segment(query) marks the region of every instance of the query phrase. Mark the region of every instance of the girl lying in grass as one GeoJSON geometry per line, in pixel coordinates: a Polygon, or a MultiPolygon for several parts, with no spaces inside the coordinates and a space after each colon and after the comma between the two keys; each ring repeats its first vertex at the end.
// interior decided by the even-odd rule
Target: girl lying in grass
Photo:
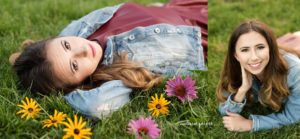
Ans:
{"type": "MultiPolygon", "coordinates": [[[[256,21],[247,21],[239,25],[233,32],[229,41],[228,50],[223,69],[221,75],[221,79],[217,87],[217,97],[220,102],[219,109],[220,112],[223,117],[223,123],[225,128],[231,131],[236,131],[240,132],[247,131],[257,131],[267,129],[277,128],[286,125],[296,123],[300,121],[300,61],[298,57],[292,54],[284,52],[280,52],[275,38],[271,30],[263,23],[256,21]],[[251,114],[248,119],[238,114],[243,111],[245,104],[250,104],[253,103],[258,103],[271,109],[275,112],[267,115],[261,115],[251,114]]],[[[277,40],[282,47],[281,48],[288,50],[287,45],[281,45],[288,41],[287,37],[282,37],[277,40]]],[[[253,109],[260,109],[256,108],[250,107],[253,109]]]]}
{"type": "Polygon", "coordinates": [[[111,111],[119,108],[129,101],[129,95],[132,89],[138,89],[147,90],[160,83],[163,79],[162,75],[175,75],[177,71],[181,71],[180,74],[185,74],[190,73],[190,70],[206,70],[205,60],[207,53],[207,0],[177,1],[175,0],[163,6],[159,7],[147,7],[131,3],[126,3],[114,6],[96,10],[71,23],[56,37],[46,39],[35,43],[31,42],[26,42],[27,47],[22,52],[13,54],[10,59],[22,85],[34,92],[49,94],[53,91],[62,91],[66,93],[65,98],[72,106],[80,112],[86,115],[100,118],[111,111]]]}

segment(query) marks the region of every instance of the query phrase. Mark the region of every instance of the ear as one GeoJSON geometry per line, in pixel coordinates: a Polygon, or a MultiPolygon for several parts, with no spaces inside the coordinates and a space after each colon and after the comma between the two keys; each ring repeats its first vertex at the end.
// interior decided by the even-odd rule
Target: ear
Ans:
{"type": "Polygon", "coordinates": [[[9,58],[9,61],[11,65],[14,65],[17,58],[20,56],[21,52],[17,52],[12,54],[11,54],[9,58]]]}
{"type": "Polygon", "coordinates": [[[238,62],[239,60],[239,59],[237,55],[235,54],[237,53],[234,53],[234,57],[235,57],[238,62]]]}

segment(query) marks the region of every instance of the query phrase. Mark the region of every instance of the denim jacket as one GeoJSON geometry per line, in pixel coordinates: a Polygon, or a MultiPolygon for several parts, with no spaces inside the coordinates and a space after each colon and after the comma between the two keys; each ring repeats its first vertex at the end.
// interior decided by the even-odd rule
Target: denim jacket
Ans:
{"type": "MultiPolygon", "coordinates": [[[[253,123],[252,131],[266,130],[267,129],[278,128],[282,126],[292,124],[300,121],[300,61],[298,57],[294,55],[288,53],[283,55],[284,58],[287,62],[289,66],[288,65],[288,70],[287,83],[289,90],[291,94],[285,99],[284,103],[283,108],[280,112],[272,113],[268,115],[257,115],[251,114],[249,118],[250,119],[252,119],[253,123]]],[[[234,112],[236,113],[240,113],[243,109],[246,103],[246,97],[245,99],[242,103],[238,103],[234,101],[233,100],[233,95],[230,95],[227,100],[219,105],[219,111],[222,115],[226,115],[226,111],[234,112]]],[[[254,90],[253,92],[256,100],[257,102],[259,98],[258,96],[258,92],[260,88],[257,81],[253,79],[252,89],[254,90]]]]}
{"type": "MultiPolygon", "coordinates": [[[[143,64],[144,67],[153,72],[169,76],[177,74],[190,74],[190,70],[207,70],[206,66],[204,62],[204,58],[203,49],[201,45],[201,33],[199,27],[181,25],[177,26],[166,24],[157,24],[145,27],[137,27],[126,32],[109,37],[106,44],[107,46],[104,54],[104,58],[101,64],[111,64],[113,60],[113,54],[118,53],[127,52],[129,60],[137,61],[143,64]]],[[[65,96],[66,100],[70,103],[72,107],[78,110],[78,111],[87,115],[100,118],[104,115],[109,114],[101,109],[97,109],[96,107],[101,107],[105,105],[115,106],[111,110],[117,109],[118,108],[125,104],[124,101],[129,102],[128,98],[131,90],[119,81],[110,81],[97,88],[88,91],[76,90],[65,96]],[[105,98],[100,99],[104,93],[101,88],[103,88],[115,90],[115,85],[119,86],[116,92],[126,92],[126,95],[117,93],[111,93],[105,98]],[[107,104],[110,100],[117,98],[123,101],[115,101],[114,104],[107,104]]],[[[105,8],[94,11],[70,24],[61,32],[59,36],[76,36],[86,38],[111,19],[113,15],[123,4],[105,8]]]]}

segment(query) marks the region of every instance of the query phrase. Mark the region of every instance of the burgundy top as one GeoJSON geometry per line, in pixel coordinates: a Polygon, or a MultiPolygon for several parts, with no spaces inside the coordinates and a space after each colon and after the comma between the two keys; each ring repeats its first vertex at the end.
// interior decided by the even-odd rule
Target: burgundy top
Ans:
{"type": "Polygon", "coordinates": [[[165,23],[175,25],[184,25],[197,26],[201,27],[202,41],[202,45],[204,49],[205,60],[207,56],[207,2],[205,3],[202,2],[203,0],[184,1],[179,3],[175,0],[171,1],[171,2],[162,7],[147,7],[131,3],[126,3],[120,7],[111,19],[106,23],[98,29],[91,35],[86,39],[92,40],[96,40],[101,46],[105,51],[107,38],[110,36],[119,34],[130,30],[136,27],[140,26],[144,27],[156,24],[165,23]]]}

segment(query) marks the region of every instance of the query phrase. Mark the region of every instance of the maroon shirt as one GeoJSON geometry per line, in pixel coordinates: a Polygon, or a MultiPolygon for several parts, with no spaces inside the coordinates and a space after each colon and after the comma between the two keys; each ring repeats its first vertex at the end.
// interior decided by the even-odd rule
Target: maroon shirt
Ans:
{"type": "Polygon", "coordinates": [[[165,23],[175,25],[181,25],[200,26],[202,35],[202,45],[204,49],[205,60],[207,56],[207,2],[203,4],[203,3],[192,2],[192,4],[188,1],[182,5],[176,1],[172,1],[166,5],[162,7],[147,7],[131,3],[126,3],[120,7],[111,19],[106,23],[98,29],[91,35],[86,39],[92,40],[96,40],[101,46],[105,51],[107,38],[110,36],[119,34],[130,30],[136,27],[140,26],[144,27],[156,24],[165,23]],[[205,12],[201,14],[201,9],[203,12],[203,8],[205,12]],[[192,5],[196,3],[196,6],[192,5]]]}

